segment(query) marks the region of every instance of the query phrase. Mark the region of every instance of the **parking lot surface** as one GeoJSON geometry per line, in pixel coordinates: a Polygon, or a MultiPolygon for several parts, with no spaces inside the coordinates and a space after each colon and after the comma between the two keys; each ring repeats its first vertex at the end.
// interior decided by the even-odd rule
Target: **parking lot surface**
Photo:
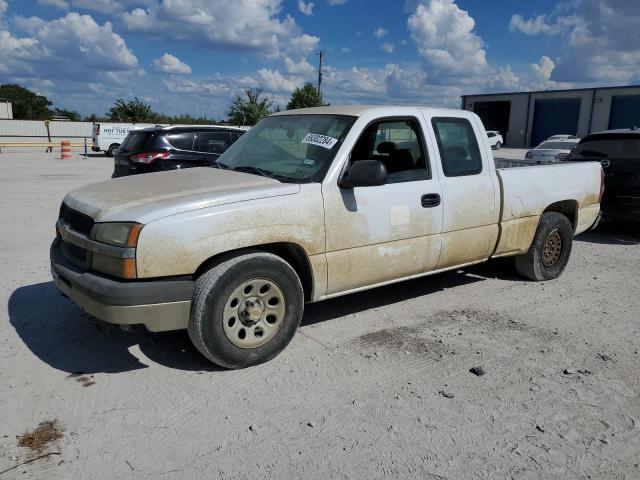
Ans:
{"type": "Polygon", "coordinates": [[[640,478],[640,272],[640,234],[636,226],[610,225],[576,238],[569,266],[560,279],[536,284],[518,278],[508,259],[403,283],[307,306],[302,328],[284,353],[269,363],[239,371],[224,371],[206,362],[195,350],[184,332],[163,333],[129,332],[95,321],[58,293],[49,276],[48,252],[61,199],[69,189],[110,178],[113,160],[97,155],[63,162],[51,154],[0,154],[0,271],[0,297],[5,307],[0,315],[0,472],[43,455],[3,474],[0,478],[205,478],[228,479],[269,478],[396,478],[439,479],[640,478]],[[36,453],[17,445],[16,437],[49,420],[57,420],[64,430],[63,437],[36,453]],[[472,367],[482,367],[484,375],[471,374],[472,367]]]}

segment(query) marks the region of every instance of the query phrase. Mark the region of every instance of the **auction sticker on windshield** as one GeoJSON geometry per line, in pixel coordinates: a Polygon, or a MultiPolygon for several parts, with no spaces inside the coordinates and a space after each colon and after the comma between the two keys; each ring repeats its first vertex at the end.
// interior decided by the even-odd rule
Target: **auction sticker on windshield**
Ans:
{"type": "Polygon", "coordinates": [[[314,145],[322,147],[327,149],[331,149],[338,141],[338,139],[329,136],[318,134],[308,133],[300,142],[314,145]]]}

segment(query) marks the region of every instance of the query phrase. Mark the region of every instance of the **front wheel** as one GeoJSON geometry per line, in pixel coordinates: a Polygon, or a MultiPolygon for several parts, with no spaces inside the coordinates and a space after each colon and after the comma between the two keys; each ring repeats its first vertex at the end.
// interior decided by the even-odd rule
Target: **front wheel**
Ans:
{"type": "Polygon", "coordinates": [[[222,262],[204,274],[197,280],[192,303],[188,332],[195,347],[209,360],[226,368],[241,368],[265,362],[279,354],[293,338],[301,322],[304,306],[304,297],[301,283],[294,269],[280,257],[264,252],[250,252],[222,262]]]}
{"type": "Polygon", "coordinates": [[[519,274],[531,280],[538,281],[550,280],[559,277],[566,267],[571,253],[573,237],[573,228],[566,216],[556,212],[546,212],[541,217],[531,247],[527,253],[515,257],[516,268],[519,274]]]}
{"type": "Polygon", "coordinates": [[[501,142],[497,142],[495,146],[495,149],[498,150],[500,149],[502,145],[501,142]]]}

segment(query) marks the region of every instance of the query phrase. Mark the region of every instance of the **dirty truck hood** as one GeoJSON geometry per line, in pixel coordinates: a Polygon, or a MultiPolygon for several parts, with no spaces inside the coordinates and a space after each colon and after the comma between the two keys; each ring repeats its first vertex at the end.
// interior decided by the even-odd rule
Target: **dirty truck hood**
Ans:
{"type": "Polygon", "coordinates": [[[145,224],[157,219],[186,211],[238,202],[298,193],[300,189],[299,185],[282,183],[273,179],[245,173],[205,167],[130,176],[97,183],[72,191],[65,197],[64,202],[73,209],[88,215],[98,222],[111,221],[135,221],[145,224]]]}

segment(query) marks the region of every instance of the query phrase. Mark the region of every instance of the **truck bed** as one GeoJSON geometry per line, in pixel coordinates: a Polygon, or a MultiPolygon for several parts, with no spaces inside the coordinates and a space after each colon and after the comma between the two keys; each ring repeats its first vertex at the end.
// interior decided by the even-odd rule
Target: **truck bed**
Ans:
{"type": "Polygon", "coordinates": [[[600,185],[602,180],[602,166],[597,162],[575,164],[565,163],[556,163],[545,165],[517,165],[517,168],[498,168],[497,173],[500,181],[502,194],[502,211],[500,217],[500,222],[507,222],[528,217],[539,217],[549,205],[559,202],[565,202],[576,210],[577,217],[576,234],[589,228],[597,216],[600,207],[599,200],[600,185]],[[582,225],[590,221],[589,225],[582,225]]]}

